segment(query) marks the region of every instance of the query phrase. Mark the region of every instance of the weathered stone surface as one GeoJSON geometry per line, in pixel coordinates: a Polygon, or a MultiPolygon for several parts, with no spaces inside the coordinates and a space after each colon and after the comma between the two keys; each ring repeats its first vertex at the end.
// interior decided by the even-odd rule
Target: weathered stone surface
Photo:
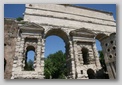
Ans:
{"type": "Polygon", "coordinates": [[[34,4],[31,6],[28,5],[30,4],[26,4],[27,10],[26,8],[26,12],[24,18],[25,21],[33,22],[41,24],[53,25],[55,26],[62,27],[60,26],[66,27],[73,28],[73,30],[80,28],[86,28],[90,30],[93,30],[97,32],[98,31],[103,32],[107,32],[111,33],[116,31],[116,23],[115,23],[112,15],[111,14],[111,13],[106,12],[106,13],[104,12],[96,11],[88,9],[80,8],[75,7],[67,6],[66,7],[62,5],[50,4],[52,5],[48,4],[44,5],[45,4],[34,4]],[[78,20],[81,19],[83,20],[78,20]],[[92,23],[89,23],[90,22],[92,23]]]}
{"type": "MultiPolygon", "coordinates": [[[[5,58],[7,61],[7,63],[5,71],[5,78],[18,79],[44,79],[44,61],[45,43],[45,38],[51,35],[56,35],[62,38],[64,41],[66,45],[67,63],[68,74],[67,79],[89,79],[89,70],[91,71],[94,78],[98,75],[97,72],[102,69],[101,68],[101,67],[95,43],[95,39],[97,39],[101,41],[103,49],[103,53],[105,54],[105,60],[107,67],[108,72],[110,71],[109,77],[111,78],[115,78],[116,76],[115,66],[116,58],[116,49],[115,34],[113,35],[112,33],[116,33],[116,24],[111,13],[102,11],[85,8],[82,7],[80,8],[72,6],[68,6],[52,4],[26,4],[26,9],[24,17],[24,23],[20,25],[20,22],[18,26],[19,28],[19,34],[18,36],[12,35],[7,31],[6,27],[8,26],[10,27],[16,25],[16,24],[12,25],[12,24],[5,25],[5,44],[9,46],[5,46],[5,58]],[[29,50],[33,50],[35,52],[34,61],[34,71],[25,71],[24,69],[26,61],[25,61],[27,56],[26,54],[29,50]],[[110,53],[105,51],[109,49],[110,53]],[[109,44],[107,47],[104,45],[109,44]],[[8,74],[6,73],[9,72],[8,74]]],[[[9,29],[13,34],[17,33],[17,28],[14,32],[9,29]]]]}
{"type": "MultiPolygon", "coordinates": [[[[15,52],[16,40],[18,27],[16,21],[15,23],[14,19],[4,19],[4,59],[6,60],[6,64],[4,72],[4,78],[6,79],[10,79],[11,78],[12,70],[13,63],[13,59],[15,56],[15,52]]],[[[4,63],[5,65],[5,62],[4,63]]]]}
{"type": "Polygon", "coordinates": [[[109,76],[110,79],[115,79],[116,77],[116,33],[113,33],[110,35],[111,36],[104,39],[101,41],[104,55],[105,60],[107,68],[107,69],[109,76]]]}

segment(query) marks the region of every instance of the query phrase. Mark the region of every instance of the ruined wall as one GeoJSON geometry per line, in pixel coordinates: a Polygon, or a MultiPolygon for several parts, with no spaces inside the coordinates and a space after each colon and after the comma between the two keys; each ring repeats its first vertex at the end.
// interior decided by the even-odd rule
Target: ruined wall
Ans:
{"type": "Polygon", "coordinates": [[[19,30],[16,43],[15,58],[13,59],[14,61],[12,70],[12,74],[11,79],[22,79],[20,78],[29,79],[44,79],[43,72],[44,74],[44,51],[43,53],[44,45],[43,47],[44,41],[42,35],[42,34],[44,30],[42,27],[38,26],[37,25],[33,23],[26,22],[22,24],[18,23],[19,25],[19,30]],[[25,61],[27,56],[26,53],[30,50],[31,50],[35,51],[34,62],[33,67],[34,65],[34,69],[33,71],[29,71],[25,69],[25,65],[26,67],[25,63],[26,63],[25,61]]]}
{"type": "Polygon", "coordinates": [[[109,76],[110,79],[115,79],[116,77],[116,33],[112,33],[110,36],[104,39],[103,39],[101,43],[102,43],[104,56],[105,61],[107,69],[109,76]]]}
{"type": "Polygon", "coordinates": [[[94,37],[95,35],[94,33],[89,31],[85,29],[77,29],[79,30],[75,30],[71,32],[73,44],[74,53],[75,63],[76,74],[77,72],[76,77],[78,79],[88,79],[90,78],[89,75],[92,75],[92,78],[97,78],[98,75],[95,73],[101,69],[101,67],[98,56],[98,52],[97,51],[94,37]]]}
{"type": "MultiPolygon", "coordinates": [[[[5,78],[18,79],[22,78],[27,79],[44,79],[44,60],[45,44],[45,40],[46,36],[53,34],[58,35],[56,36],[61,36],[68,45],[67,44],[68,51],[69,49],[68,56],[69,56],[67,60],[68,60],[70,72],[69,73],[69,79],[88,79],[89,75],[89,70],[94,76],[94,71],[96,72],[101,69],[97,51],[95,45],[95,39],[97,39],[102,42],[100,43],[109,42],[111,41],[106,38],[105,41],[102,41],[101,40],[106,37],[104,36],[102,35],[107,35],[107,36],[115,32],[116,34],[116,24],[114,21],[112,14],[108,12],[97,11],[85,8],[67,7],[60,5],[50,4],[46,5],[46,4],[41,5],[37,4],[27,4],[26,6],[26,10],[24,14],[24,19],[23,23],[19,24],[19,32],[17,32],[18,28],[17,24],[14,20],[10,19],[5,19],[5,45],[4,43],[5,49],[5,59],[7,63],[6,65],[5,72],[5,78]],[[29,49],[25,50],[28,44],[36,48],[33,48],[36,50],[35,63],[34,65],[35,67],[34,71],[24,71],[25,62],[23,62],[25,59],[25,55],[24,53],[29,49]],[[81,61],[77,59],[84,57],[82,52],[81,51],[84,46],[87,50],[88,51],[84,50],[89,56],[88,61],[90,61],[89,65],[84,65],[83,62],[85,62],[85,59],[81,59],[83,60],[81,61]],[[36,38],[36,43],[31,41],[36,38]],[[62,29],[62,34],[59,33],[62,29]],[[26,39],[30,39],[28,40],[26,42],[26,39]],[[12,66],[13,64],[13,68],[12,70],[12,66]],[[19,34],[18,36],[16,35],[19,34]],[[14,64],[13,62],[14,59],[14,64]]],[[[110,56],[110,59],[114,61],[116,53],[115,48],[117,47],[113,47],[114,52],[112,51],[109,53],[115,53],[110,55],[115,55],[112,57],[110,56]]],[[[105,54],[106,52],[107,47],[105,47],[102,45],[105,50],[104,51],[105,54]]],[[[115,62],[111,61],[110,64],[115,63],[115,62]]],[[[113,68],[113,65],[111,65],[111,68],[113,68]]],[[[110,39],[115,39],[111,37],[110,39]]],[[[106,66],[109,67],[110,65],[106,66]]]]}
{"type": "Polygon", "coordinates": [[[4,78],[6,79],[10,79],[12,74],[12,68],[13,62],[13,58],[15,54],[15,48],[16,44],[15,46],[16,42],[17,32],[18,28],[17,24],[14,19],[4,19],[4,67],[5,65],[4,72],[4,78]]]}

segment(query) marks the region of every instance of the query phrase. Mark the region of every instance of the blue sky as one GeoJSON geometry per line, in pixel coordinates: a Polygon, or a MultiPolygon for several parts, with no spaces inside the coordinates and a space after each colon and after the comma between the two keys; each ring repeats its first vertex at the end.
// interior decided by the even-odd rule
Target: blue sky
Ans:
{"type": "MultiPolygon", "coordinates": [[[[65,52],[65,44],[61,38],[57,36],[50,36],[46,38],[45,54],[45,56],[49,55],[49,54],[57,52],[59,50],[63,50],[61,51],[65,52]]],[[[25,10],[25,5],[23,4],[5,4],[4,7],[4,18],[12,18],[23,17],[23,14],[25,10]]],[[[112,12],[115,20],[116,20],[116,5],[114,4],[75,4],[76,6],[80,6],[96,9],[106,11],[112,12]]],[[[97,40],[96,42],[98,51],[99,50],[101,50],[101,47],[99,42],[97,40]]],[[[30,58],[35,55],[34,54],[31,50],[28,54],[30,56],[32,56],[29,58],[33,60],[34,59],[30,58]]]]}

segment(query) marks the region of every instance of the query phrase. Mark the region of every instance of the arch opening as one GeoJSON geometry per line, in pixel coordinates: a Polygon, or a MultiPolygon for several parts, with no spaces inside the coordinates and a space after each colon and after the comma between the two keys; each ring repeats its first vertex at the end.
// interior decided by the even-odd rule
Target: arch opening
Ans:
{"type": "Polygon", "coordinates": [[[45,38],[47,38],[49,36],[54,35],[59,37],[63,39],[62,40],[66,43],[64,44],[68,44],[69,38],[68,40],[67,32],[66,34],[63,30],[59,29],[52,29],[50,30],[46,33],[45,38]]]}
{"type": "MultiPolygon", "coordinates": [[[[107,67],[105,62],[106,60],[104,59],[106,59],[103,52],[110,53],[111,51],[111,49],[110,44],[111,46],[114,42],[113,41],[109,41],[109,42],[105,40],[108,39],[109,35],[110,36],[112,35],[103,34],[101,33],[97,35],[96,38],[97,42],[96,40],[96,45],[99,55],[99,60],[102,68],[101,68],[99,72],[101,71],[102,75],[101,74],[102,77],[100,78],[108,79],[109,78],[107,72],[108,72],[107,67]],[[98,44],[99,42],[99,46],[98,44]]],[[[107,56],[109,57],[110,60],[111,58],[111,56],[107,56]]],[[[99,74],[98,73],[98,75],[99,75],[99,74]]]]}
{"type": "MultiPolygon", "coordinates": [[[[62,46],[63,48],[64,46],[63,51],[64,49],[63,53],[64,51],[68,57],[69,51],[68,53],[69,49],[69,39],[67,33],[66,34],[63,30],[59,29],[53,29],[49,30],[47,33],[46,31],[45,39],[48,39],[50,37],[56,38],[58,40],[61,40],[59,41],[63,43],[60,43],[57,41],[56,42],[63,45],[62,46]],[[63,42],[62,41],[63,39],[63,42]]],[[[52,39],[50,40],[54,42],[55,39],[52,39]]],[[[57,46],[60,46],[60,45],[57,44],[57,46]]],[[[49,42],[50,42],[50,41],[49,40],[49,42]]]]}
{"type": "MultiPolygon", "coordinates": [[[[99,58],[101,56],[100,53],[102,53],[102,42],[101,41],[109,36],[105,35],[107,34],[99,33],[101,34],[97,34],[96,38],[95,36],[96,42],[95,41],[97,49],[97,50],[99,54],[99,58]]],[[[106,48],[109,44],[108,43],[104,43],[104,45],[106,48]]],[[[108,49],[108,51],[109,51],[109,50],[108,49]]],[[[103,56],[104,56],[104,55],[103,54],[103,56]]]]}
{"type": "MultiPolygon", "coordinates": [[[[105,73],[107,70],[104,57],[103,51],[102,47],[103,49],[102,42],[101,43],[102,39],[106,38],[108,36],[104,34],[99,34],[95,37],[96,41],[96,43],[95,41],[98,53],[99,60],[102,68],[104,71],[105,73]]],[[[104,43],[104,45],[106,48],[109,44],[108,43],[104,43]]],[[[106,51],[111,51],[109,49],[106,51]]]]}
{"type": "Polygon", "coordinates": [[[33,46],[29,46],[26,48],[25,59],[25,65],[24,70],[27,71],[34,71],[34,67],[35,55],[35,48],[33,46]]]}
{"type": "Polygon", "coordinates": [[[88,78],[91,79],[95,79],[95,74],[94,70],[90,69],[87,70],[88,78]]]}
{"type": "Polygon", "coordinates": [[[53,30],[49,30],[46,34],[45,37],[46,41],[45,48],[45,65],[44,69],[45,73],[43,74],[45,74],[45,78],[48,79],[59,79],[57,78],[61,79],[65,79],[67,76],[67,70],[66,72],[67,68],[67,64],[66,60],[68,55],[69,55],[69,48],[67,47],[69,47],[68,43],[69,45],[68,40],[69,42],[67,34],[63,31],[60,29],[51,29],[53,30]],[[50,67],[50,69],[54,69],[54,66],[56,70],[53,70],[53,72],[50,72],[51,71],[47,68],[52,64],[48,65],[47,65],[48,63],[47,62],[49,59],[50,57],[50,63],[51,63],[54,65],[50,67]],[[59,66],[58,63],[61,63],[59,66]],[[48,74],[49,71],[50,73],[52,74],[48,74]],[[45,72],[47,71],[48,69],[48,72],[45,72]]]}
{"type": "Polygon", "coordinates": [[[52,36],[48,36],[46,39],[45,50],[45,58],[50,54],[52,54],[60,50],[61,50],[64,54],[66,49],[65,48],[65,44],[63,40],[61,40],[63,39],[59,37],[54,35],[50,35],[52,36]]]}

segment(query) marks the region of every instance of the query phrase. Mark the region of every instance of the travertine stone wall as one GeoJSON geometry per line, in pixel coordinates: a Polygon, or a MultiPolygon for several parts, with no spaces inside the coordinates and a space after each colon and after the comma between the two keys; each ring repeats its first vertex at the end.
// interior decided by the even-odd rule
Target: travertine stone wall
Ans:
{"type": "MultiPolygon", "coordinates": [[[[15,55],[15,49],[17,39],[16,41],[17,34],[18,32],[17,33],[18,29],[18,26],[14,19],[10,19],[6,18],[4,20],[4,59],[6,60],[6,64],[4,68],[4,78],[6,79],[10,79],[12,74],[12,71],[13,59],[15,55]]],[[[4,63],[5,65],[5,62],[4,63]]]]}
{"type": "Polygon", "coordinates": [[[91,32],[87,31],[89,30],[82,29],[78,29],[78,30],[71,31],[72,41],[73,39],[73,45],[75,60],[75,65],[76,79],[89,79],[87,71],[89,70],[87,69],[92,69],[94,72],[95,73],[101,69],[101,66],[99,61],[98,54],[95,43],[95,38],[94,40],[95,35],[91,32]],[[83,48],[87,49],[88,51],[88,56],[84,56],[87,57],[88,57],[88,63],[86,64],[84,64],[83,53],[83,48]]]}
{"type": "Polygon", "coordinates": [[[116,77],[116,33],[112,33],[109,37],[106,38],[101,41],[103,49],[104,56],[106,65],[107,67],[107,69],[109,76],[110,79],[115,79],[116,77]]]}
{"type": "Polygon", "coordinates": [[[28,79],[44,79],[44,63],[45,43],[45,38],[51,35],[56,35],[62,38],[64,41],[66,45],[66,50],[67,58],[67,68],[69,72],[67,78],[70,79],[87,79],[91,78],[88,72],[92,72],[93,78],[96,78],[97,74],[97,72],[101,70],[101,66],[99,60],[98,53],[96,48],[95,39],[99,39],[102,44],[103,51],[105,56],[107,68],[108,72],[110,72],[109,75],[110,78],[115,78],[116,74],[115,68],[116,68],[115,64],[116,60],[115,61],[116,52],[115,35],[111,33],[116,33],[116,24],[111,13],[82,7],[77,7],[69,5],[69,6],[64,5],[52,4],[26,4],[26,9],[24,15],[24,21],[20,23],[18,23],[19,28],[17,33],[17,37],[14,42],[16,43],[13,47],[15,46],[15,51],[11,51],[14,53],[13,60],[12,74],[11,79],[18,79],[23,78],[28,79]],[[35,54],[34,67],[34,71],[26,71],[24,70],[26,55],[27,50],[28,46],[32,46],[34,48],[35,54]],[[86,48],[88,52],[88,59],[89,63],[85,64],[84,63],[83,51],[81,49],[86,48]],[[109,45],[105,46],[106,42],[109,45]]]}
{"type": "Polygon", "coordinates": [[[86,28],[93,31],[100,32],[112,33],[116,31],[116,24],[113,18],[113,15],[111,13],[97,10],[87,9],[89,8],[79,7],[79,8],[75,6],[69,6],[54,4],[26,4],[26,8],[24,16],[24,21],[26,21],[38,23],[42,25],[50,25],[62,27],[68,27],[68,30],[73,30],[81,28],[86,28]]]}
{"type": "Polygon", "coordinates": [[[93,69],[96,74],[96,70],[97,71],[101,69],[100,61],[99,63],[98,55],[96,55],[93,53],[97,50],[95,49],[93,49],[93,45],[92,44],[94,43],[80,43],[76,46],[78,47],[75,47],[75,53],[76,51],[75,56],[75,57],[77,61],[76,63],[77,67],[77,71],[78,75],[77,74],[78,79],[83,79],[81,78],[85,79],[89,79],[88,78],[87,70],[89,69],[93,69]],[[87,48],[88,50],[89,57],[88,55],[89,59],[88,57],[89,61],[89,64],[85,64],[83,63],[83,59],[82,48],[87,48]],[[84,73],[81,73],[81,69],[82,71],[84,73]]]}
{"type": "Polygon", "coordinates": [[[18,36],[16,44],[16,48],[17,46],[16,50],[14,62],[16,62],[13,65],[12,75],[11,79],[27,78],[34,79],[43,79],[44,77],[44,59],[43,52],[44,42],[42,37],[42,33],[43,29],[41,27],[37,27],[35,24],[31,23],[30,23],[26,22],[28,23],[23,24],[19,27],[20,29],[20,36],[18,36]],[[25,65],[26,53],[28,50],[32,50],[35,51],[34,62],[34,71],[25,71],[24,69],[25,65]],[[27,49],[29,46],[31,46],[34,48],[27,49]],[[42,30],[39,29],[38,31],[38,28],[41,28],[42,30]]]}

